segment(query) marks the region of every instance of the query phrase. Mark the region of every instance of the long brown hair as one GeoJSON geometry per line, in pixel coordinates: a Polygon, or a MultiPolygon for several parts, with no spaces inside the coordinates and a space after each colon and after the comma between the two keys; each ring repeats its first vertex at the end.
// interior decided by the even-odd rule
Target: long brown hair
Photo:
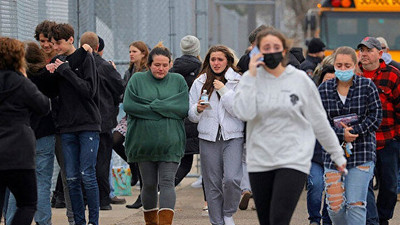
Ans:
{"type": "Polygon", "coordinates": [[[237,68],[234,64],[234,55],[229,49],[229,48],[223,45],[217,45],[210,47],[205,58],[200,71],[197,77],[199,77],[201,74],[206,73],[207,78],[201,90],[201,94],[204,91],[202,90],[206,90],[210,98],[214,88],[214,87],[213,83],[216,78],[216,76],[210,65],[210,57],[211,53],[216,52],[222,52],[225,56],[227,58],[227,62],[228,62],[221,80],[224,84],[227,82],[224,75],[229,68],[232,68],[234,71],[238,72],[237,68]]]}
{"type": "Polygon", "coordinates": [[[33,73],[37,73],[38,71],[46,66],[46,59],[44,54],[36,43],[29,41],[25,43],[25,48],[26,54],[25,52],[25,57],[27,64],[28,69],[27,67],[28,72],[33,73]]]}
{"type": "Polygon", "coordinates": [[[133,62],[130,62],[129,68],[130,69],[128,70],[133,72],[131,73],[138,72],[149,69],[148,68],[147,65],[147,62],[149,54],[149,50],[146,44],[142,41],[134,41],[128,46],[130,47],[132,46],[137,48],[144,55],[138,65],[138,67],[136,64],[135,66],[133,62]],[[135,67],[134,70],[136,71],[132,71],[133,67],[135,67]]]}

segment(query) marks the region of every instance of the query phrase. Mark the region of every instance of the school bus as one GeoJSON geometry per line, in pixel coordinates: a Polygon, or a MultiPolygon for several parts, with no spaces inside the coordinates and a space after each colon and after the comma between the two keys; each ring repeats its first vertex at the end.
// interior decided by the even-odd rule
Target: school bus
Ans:
{"type": "Polygon", "coordinates": [[[323,0],[315,9],[311,9],[307,12],[306,21],[306,38],[316,37],[320,37],[327,47],[327,54],[330,54],[332,50],[340,46],[349,46],[355,48],[365,36],[383,37],[387,40],[389,48],[389,52],[394,60],[400,61],[400,0],[323,0]]]}

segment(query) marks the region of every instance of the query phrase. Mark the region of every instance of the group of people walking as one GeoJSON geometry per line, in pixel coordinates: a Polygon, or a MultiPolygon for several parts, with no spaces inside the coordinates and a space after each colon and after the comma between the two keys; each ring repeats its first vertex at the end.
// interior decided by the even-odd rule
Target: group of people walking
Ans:
{"type": "Polygon", "coordinates": [[[51,224],[50,188],[54,151],[60,164],[70,225],[99,224],[99,209],[111,210],[109,174],[112,149],[128,162],[133,172],[134,183],[140,180],[141,189],[138,201],[126,207],[137,208],[143,206],[144,220],[147,225],[172,224],[176,199],[175,187],[189,172],[193,162],[193,154],[200,153],[202,175],[210,222],[214,225],[235,225],[234,217],[242,197],[247,202],[252,193],[260,225],[288,225],[308,177],[308,207],[311,224],[321,224],[320,208],[323,189],[326,196],[325,224],[387,224],[392,217],[397,195],[398,155],[398,129],[397,118],[400,106],[399,71],[382,60],[382,46],[375,37],[367,37],[358,44],[359,57],[354,49],[344,46],[336,49],[329,64],[322,63],[324,45],[319,39],[311,40],[306,58],[291,49],[289,41],[281,32],[272,27],[262,26],[251,33],[249,39],[251,45],[238,64],[233,51],[224,45],[211,46],[202,62],[200,56],[200,40],[188,34],[181,41],[182,57],[173,60],[170,50],[160,42],[150,50],[143,41],[135,41],[129,46],[130,66],[123,79],[114,66],[102,58],[101,38],[92,32],[85,32],[81,37],[78,50],[74,45],[74,30],[70,25],[46,21],[38,25],[36,35],[41,47],[32,42],[23,42],[5,37],[0,37],[0,144],[0,210],[6,201],[10,205],[15,204],[14,210],[7,210],[7,224],[29,225],[34,217],[37,224],[51,224]],[[380,185],[377,204],[372,191],[372,179],[376,169],[380,185]],[[318,64],[322,65],[318,87],[311,78],[317,77],[313,70],[318,64]],[[116,121],[120,102],[126,114],[120,122],[116,121]],[[7,189],[14,197],[16,202],[6,200],[7,189]],[[85,216],[85,199],[88,206],[89,216],[87,222],[85,216]],[[250,187],[242,187],[250,179],[250,187]]]}

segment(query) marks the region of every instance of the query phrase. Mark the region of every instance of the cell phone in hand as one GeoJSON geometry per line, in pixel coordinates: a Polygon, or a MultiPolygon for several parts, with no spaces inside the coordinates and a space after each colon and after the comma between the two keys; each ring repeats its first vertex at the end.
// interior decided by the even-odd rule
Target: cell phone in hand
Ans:
{"type": "MultiPolygon", "coordinates": [[[[249,55],[250,57],[251,58],[256,55],[260,53],[260,52],[257,46],[254,46],[249,55]]],[[[263,61],[263,58],[261,58],[257,61],[263,61]]]]}
{"type": "Polygon", "coordinates": [[[210,102],[200,102],[200,105],[210,105],[210,102]]]}

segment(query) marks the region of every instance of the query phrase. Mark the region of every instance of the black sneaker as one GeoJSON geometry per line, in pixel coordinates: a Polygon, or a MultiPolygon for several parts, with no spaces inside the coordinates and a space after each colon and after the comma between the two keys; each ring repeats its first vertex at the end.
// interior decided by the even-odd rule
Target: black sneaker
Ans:
{"type": "Polygon", "coordinates": [[[136,201],[134,201],[136,202],[130,205],[126,205],[127,208],[140,209],[138,208],[142,207],[141,196],[139,195],[136,201]]]}
{"type": "Polygon", "coordinates": [[[112,210],[112,206],[110,205],[103,205],[105,206],[100,206],[100,210],[112,210]]]}

